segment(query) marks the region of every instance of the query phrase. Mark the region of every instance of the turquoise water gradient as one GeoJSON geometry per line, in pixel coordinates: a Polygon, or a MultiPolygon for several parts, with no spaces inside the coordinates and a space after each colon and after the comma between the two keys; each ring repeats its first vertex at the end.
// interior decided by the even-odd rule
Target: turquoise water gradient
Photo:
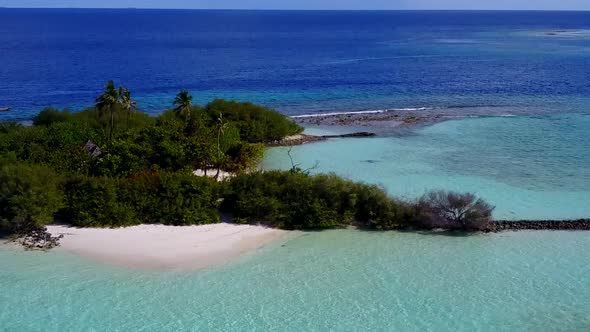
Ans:
{"type": "MultiPolygon", "coordinates": [[[[511,232],[484,235],[452,236],[434,233],[366,232],[351,230],[336,230],[322,232],[294,233],[292,237],[225,266],[197,272],[165,272],[130,270],[101,265],[62,252],[36,253],[0,248],[0,330],[13,331],[399,331],[588,331],[590,327],[590,232],[511,232]]],[[[296,161],[308,168],[319,160],[318,171],[331,170],[354,179],[383,184],[390,192],[412,198],[432,187],[473,191],[497,205],[496,216],[503,218],[556,218],[589,217],[590,211],[589,137],[590,115],[570,114],[538,117],[496,117],[455,120],[371,139],[338,139],[297,147],[292,151],[296,161]]],[[[264,163],[266,168],[289,167],[285,148],[272,148],[264,163]]]]}
{"type": "MultiPolygon", "coordinates": [[[[448,121],[391,136],[366,139],[338,139],[295,147],[292,151],[293,158],[303,169],[318,165],[312,172],[334,172],[352,179],[381,185],[394,195],[412,199],[431,189],[444,189],[474,192],[496,206],[495,217],[503,219],[565,219],[590,217],[590,135],[590,116],[582,114],[564,114],[552,116],[494,117],[465,119],[448,121]]],[[[285,148],[272,148],[268,154],[262,166],[267,169],[277,168],[286,169],[291,165],[285,148]]]]}
{"type": "MultiPolygon", "coordinates": [[[[426,107],[426,115],[519,115],[450,121],[408,131],[379,130],[381,137],[370,139],[342,139],[296,147],[292,153],[304,169],[319,161],[318,171],[333,171],[356,180],[382,184],[390,193],[414,199],[428,189],[441,188],[475,192],[496,205],[496,218],[590,218],[590,116],[570,113],[590,113],[590,12],[461,12],[201,11],[38,9],[0,9],[0,107],[9,106],[12,111],[0,113],[0,120],[28,121],[45,106],[78,110],[93,103],[108,78],[131,89],[141,110],[154,115],[170,107],[177,91],[189,89],[199,105],[218,97],[251,101],[275,108],[287,115],[426,107]]],[[[390,232],[380,233],[341,230],[316,233],[305,233],[220,268],[197,272],[152,272],[112,268],[56,251],[44,254],[0,248],[0,331],[17,332],[42,331],[448,331],[590,331],[590,232],[526,232],[456,237],[390,232]]],[[[264,168],[290,168],[285,148],[270,149],[264,168]]]]}
{"type": "Polygon", "coordinates": [[[324,331],[582,331],[590,329],[590,232],[526,232],[460,237],[382,232],[369,233],[351,230],[340,230],[304,234],[224,267],[201,272],[152,272],[125,270],[96,265],[76,257],[56,252],[45,254],[0,249],[0,320],[3,331],[324,331]]]}

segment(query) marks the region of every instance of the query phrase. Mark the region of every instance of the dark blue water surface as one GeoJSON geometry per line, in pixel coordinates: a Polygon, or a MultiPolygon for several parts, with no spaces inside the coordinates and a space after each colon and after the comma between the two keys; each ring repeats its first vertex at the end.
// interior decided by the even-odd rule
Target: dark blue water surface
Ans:
{"type": "Polygon", "coordinates": [[[174,94],[183,89],[189,89],[201,105],[215,97],[254,101],[273,107],[287,114],[420,107],[449,107],[500,106],[516,113],[571,112],[589,112],[590,80],[590,12],[416,12],[374,11],[367,12],[295,11],[88,10],[67,9],[0,9],[0,107],[9,106],[13,111],[0,114],[0,119],[27,119],[46,106],[77,109],[91,105],[108,78],[131,88],[144,111],[155,114],[170,106],[174,94]]]}

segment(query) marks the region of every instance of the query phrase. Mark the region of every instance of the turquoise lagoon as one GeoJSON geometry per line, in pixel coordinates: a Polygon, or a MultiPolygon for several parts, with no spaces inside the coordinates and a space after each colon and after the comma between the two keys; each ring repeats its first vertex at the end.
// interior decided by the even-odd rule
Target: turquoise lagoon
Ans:
{"type": "Polygon", "coordinates": [[[352,229],[311,233],[296,233],[288,240],[263,249],[226,266],[198,272],[164,272],[129,270],[100,265],[60,252],[40,253],[0,249],[0,319],[1,331],[335,331],[587,331],[590,327],[590,232],[509,232],[500,234],[465,236],[387,232],[363,232],[352,229]]]}
{"type": "MultiPolygon", "coordinates": [[[[294,147],[291,153],[295,162],[303,169],[312,168],[311,172],[333,172],[351,179],[381,185],[390,193],[399,197],[413,199],[432,189],[443,189],[474,192],[496,206],[495,217],[501,219],[566,219],[590,217],[590,135],[590,114],[560,114],[537,116],[508,116],[465,118],[447,121],[428,126],[388,132],[389,134],[375,138],[357,139],[335,139],[324,142],[294,147]]],[[[291,167],[286,148],[273,148],[269,152],[262,166],[266,169],[287,169],[291,167]]],[[[315,133],[323,129],[311,128],[315,133]]]]}

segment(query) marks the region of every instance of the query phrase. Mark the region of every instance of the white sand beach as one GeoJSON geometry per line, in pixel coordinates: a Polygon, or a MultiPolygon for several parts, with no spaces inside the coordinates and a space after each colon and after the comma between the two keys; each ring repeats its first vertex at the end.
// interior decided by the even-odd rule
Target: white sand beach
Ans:
{"type": "Polygon", "coordinates": [[[48,231],[54,235],[64,234],[60,247],[54,250],[62,250],[105,263],[126,267],[153,269],[187,269],[192,270],[221,265],[247,253],[254,251],[284,237],[290,232],[258,226],[220,223],[211,225],[191,226],[142,225],[125,228],[109,229],[87,228],[75,228],[64,226],[48,225],[48,231]]]}

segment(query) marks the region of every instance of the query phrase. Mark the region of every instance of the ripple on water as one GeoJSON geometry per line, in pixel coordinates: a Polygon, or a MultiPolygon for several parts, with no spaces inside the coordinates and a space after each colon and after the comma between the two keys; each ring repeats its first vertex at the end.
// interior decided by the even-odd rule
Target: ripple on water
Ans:
{"type": "Polygon", "coordinates": [[[590,232],[526,232],[468,236],[339,230],[303,234],[280,246],[269,247],[257,255],[247,257],[227,266],[197,273],[160,273],[117,269],[95,265],[76,257],[60,253],[41,254],[0,250],[4,268],[0,271],[0,319],[7,330],[130,330],[165,331],[210,329],[228,331],[255,330],[396,330],[413,331],[432,330],[445,331],[584,330],[589,327],[590,293],[590,232]]]}

